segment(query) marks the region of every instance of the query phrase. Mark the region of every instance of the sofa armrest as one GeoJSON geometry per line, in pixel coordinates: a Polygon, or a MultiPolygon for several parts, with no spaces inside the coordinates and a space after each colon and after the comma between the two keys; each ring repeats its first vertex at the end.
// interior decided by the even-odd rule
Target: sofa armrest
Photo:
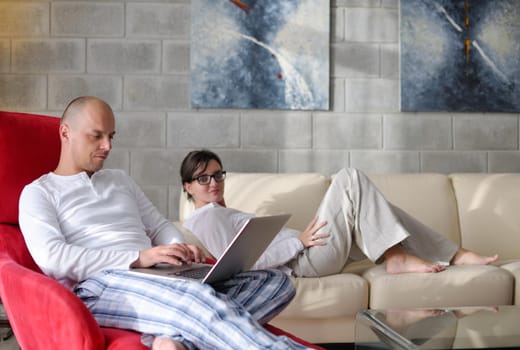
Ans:
{"type": "Polygon", "coordinates": [[[56,281],[46,276],[28,269],[14,262],[7,254],[2,252],[0,256],[0,294],[11,325],[21,348],[28,349],[101,349],[105,347],[105,338],[100,328],[91,314],[77,296],[56,281]]]}

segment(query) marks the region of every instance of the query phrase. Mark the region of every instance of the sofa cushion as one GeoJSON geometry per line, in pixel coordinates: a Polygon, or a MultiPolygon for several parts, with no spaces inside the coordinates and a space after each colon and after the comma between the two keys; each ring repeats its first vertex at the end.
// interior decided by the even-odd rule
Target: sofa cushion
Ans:
{"type": "MultiPolygon", "coordinates": [[[[292,214],[287,226],[295,229],[304,230],[314,215],[330,183],[329,179],[322,175],[313,173],[297,174],[253,173],[228,173],[225,184],[225,198],[227,206],[241,210],[245,212],[254,213],[259,216],[286,213],[292,214]]],[[[193,204],[186,199],[186,195],[180,195],[179,217],[182,222],[193,210],[193,204]]]]}
{"type": "Polygon", "coordinates": [[[370,283],[370,299],[369,304],[371,309],[439,307],[511,305],[513,301],[514,278],[511,273],[497,266],[484,265],[450,266],[445,271],[438,273],[416,273],[390,274],[386,273],[384,264],[367,270],[363,275],[370,283]]]}
{"type": "Polygon", "coordinates": [[[60,150],[60,142],[58,132],[59,118],[31,114],[0,111],[0,192],[2,196],[0,203],[0,223],[18,224],[18,202],[20,194],[24,186],[45,173],[54,169],[58,162],[60,150]]]}
{"type": "Polygon", "coordinates": [[[515,290],[514,300],[514,304],[516,305],[520,305],[520,261],[515,261],[517,262],[511,262],[503,265],[500,267],[510,272],[515,278],[515,285],[514,292],[515,290]]]}
{"type": "Polygon", "coordinates": [[[376,185],[384,195],[386,199],[395,205],[404,210],[420,221],[451,240],[460,245],[460,239],[459,224],[457,214],[457,204],[449,176],[438,174],[430,174],[422,173],[420,174],[369,175],[369,177],[376,185]]]}
{"type": "Polygon", "coordinates": [[[196,245],[196,246],[200,247],[205,255],[210,258],[214,258],[209,251],[205,248],[197,237],[189,230],[183,227],[181,222],[177,221],[173,222],[173,223],[176,227],[183,235],[187,243],[196,245]]]}
{"type": "Polygon", "coordinates": [[[368,307],[368,282],[358,275],[345,273],[316,278],[291,278],[296,289],[296,295],[287,308],[280,313],[279,318],[290,318],[294,319],[305,318],[313,318],[315,319],[337,317],[354,316],[360,310],[368,307]]]}
{"type": "Polygon", "coordinates": [[[500,260],[520,259],[520,176],[516,174],[453,174],[452,179],[455,193],[457,200],[461,231],[462,246],[486,255],[499,254],[500,260]]]}
{"type": "Polygon", "coordinates": [[[324,318],[319,319],[315,318],[311,319],[305,318],[287,318],[277,317],[269,323],[297,335],[312,343],[321,344],[329,349],[353,349],[353,347],[348,347],[347,343],[353,343],[355,339],[355,316],[344,316],[346,317],[324,318]],[[332,344],[334,343],[341,343],[339,344],[332,344]]]}

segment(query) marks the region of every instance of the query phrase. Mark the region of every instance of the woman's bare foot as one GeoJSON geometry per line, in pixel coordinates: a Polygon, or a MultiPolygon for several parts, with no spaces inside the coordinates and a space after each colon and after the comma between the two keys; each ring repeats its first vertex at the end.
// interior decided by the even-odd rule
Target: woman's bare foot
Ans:
{"type": "Polygon", "coordinates": [[[187,350],[187,348],[182,344],[169,338],[159,337],[155,337],[155,338],[152,345],[152,350],[187,350]]]}
{"type": "Polygon", "coordinates": [[[416,256],[407,253],[399,244],[388,249],[384,254],[386,262],[386,271],[391,274],[410,273],[433,273],[445,270],[445,266],[430,263],[416,256]]]}
{"type": "Polygon", "coordinates": [[[498,259],[498,255],[496,254],[492,256],[486,256],[480,255],[472,251],[461,248],[459,248],[452,260],[450,264],[457,265],[486,265],[492,263],[498,259]]]}

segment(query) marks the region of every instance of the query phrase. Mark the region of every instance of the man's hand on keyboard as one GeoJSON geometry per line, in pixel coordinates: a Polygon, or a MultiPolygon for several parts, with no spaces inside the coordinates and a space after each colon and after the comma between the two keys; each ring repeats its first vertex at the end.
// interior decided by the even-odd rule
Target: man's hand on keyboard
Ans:
{"type": "Polygon", "coordinates": [[[129,266],[133,268],[140,267],[149,267],[161,263],[166,263],[178,266],[185,264],[190,264],[193,262],[202,262],[205,258],[204,254],[200,248],[194,245],[185,243],[175,243],[177,244],[162,245],[156,246],[139,252],[139,258],[129,266]]]}

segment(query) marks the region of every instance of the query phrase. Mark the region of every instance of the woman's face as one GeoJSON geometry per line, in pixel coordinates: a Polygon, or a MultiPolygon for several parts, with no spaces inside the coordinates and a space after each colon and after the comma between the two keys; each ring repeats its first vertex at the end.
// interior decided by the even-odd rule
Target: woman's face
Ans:
{"type": "Polygon", "coordinates": [[[224,195],[224,181],[220,182],[217,182],[214,177],[211,177],[209,184],[201,185],[196,179],[201,176],[206,175],[213,175],[223,170],[222,169],[218,162],[214,160],[210,160],[207,165],[206,170],[202,164],[195,172],[193,179],[193,181],[189,183],[187,182],[183,185],[186,192],[188,192],[193,198],[196,208],[199,208],[211,202],[215,202],[222,203],[224,195]]]}

